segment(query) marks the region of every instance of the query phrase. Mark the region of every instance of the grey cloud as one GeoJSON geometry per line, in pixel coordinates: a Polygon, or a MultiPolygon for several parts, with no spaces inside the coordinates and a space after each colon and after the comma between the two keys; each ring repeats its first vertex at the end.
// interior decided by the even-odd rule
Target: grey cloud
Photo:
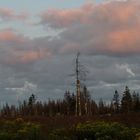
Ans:
{"type": "MultiPolygon", "coordinates": [[[[92,95],[92,97],[98,100],[102,98],[109,101],[113,96],[114,90],[118,89],[121,94],[127,84],[132,90],[136,89],[139,93],[140,70],[139,43],[139,34],[137,34],[139,27],[138,25],[139,21],[139,17],[135,14],[138,10],[139,4],[132,4],[133,2],[128,1],[126,2],[113,2],[106,5],[102,4],[96,7],[89,5],[82,7],[82,15],[80,12],[81,8],[78,8],[78,20],[74,16],[74,19],[68,18],[70,20],[62,24],[65,29],[56,37],[49,37],[49,36],[31,39],[27,38],[12,31],[9,38],[1,36],[0,41],[0,83],[1,93],[0,91],[1,101],[13,102],[17,99],[13,99],[18,96],[18,92],[11,89],[24,89],[26,80],[27,81],[37,86],[37,95],[39,99],[46,100],[49,98],[62,98],[65,91],[69,89],[73,92],[75,91],[75,77],[69,77],[70,74],[74,73],[75,63],[75,56],[78,50],[81,52],[80,60],[89,70],[85,83],[89,89],[92,95]],[[126,11],[122,13],[123,8],[128,10],[128,14],[126,11]],[[91,10],[87,14],[87,12],[86,8],[91,10]],[[79,17],[81,22],[79,24],[79,17]]],[[[46,20],[48,21],[43,21],[43,25],[54,23],[52,27],[56,27],[63,18],[58,16],[58,21],[55,20],[51,21],[53,17],[46,20]]],[[[67,12],[71,17],[71,12],[75,16],[76,9],[67,12]]],[[[21,100],[26,96],[22,95],[21,100]]],[[[63,13],[60,9],[59,13],[63,13]]],[[[6,35],[10,33],[6,31],[6,35]]],[[[30,94],[24,94],[27,96],[30,94]]]]}

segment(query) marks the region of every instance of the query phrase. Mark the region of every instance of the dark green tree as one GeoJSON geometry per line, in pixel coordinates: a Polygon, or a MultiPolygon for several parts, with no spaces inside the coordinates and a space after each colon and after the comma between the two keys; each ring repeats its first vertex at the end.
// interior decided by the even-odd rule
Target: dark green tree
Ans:
{"type": "Polygon", "coordinates": [[[102,98],[99,100],[98,106],[99,114],[106,114],[106,108],[105,103],[102,98]]]}
{"type": "Polygon", "coordinates": [[[36,113],[35,108],[36,97],[33,93],[29,98],[28,100],[28,104],[29,114],[31,115],[35,115],[35,111],[36,113]]]}
{"type": "Polygon", "coordinates": [[[133,111],[137,111],[136,112],[140,111],[140,99],[139,94],[134,91],[132,95],[132,105],[133,111]]]}
{"type": "Polygon", "coordinates": [[[120,104],[119,101],[120,103],[119,98],[119,94],[117,90],[115,90],[115,93],[113,99],[113,104],[115,112],[118,113],[119,111],[120,106],[118,105],[120,104]]]}
{"type": "Polygon", "coordinates": [[[67,114],[70,115],[74,114],[75,112],[75,110],[76,98],[74,94],[69,92],[70,91],[66,91],[64,95],[64,100],[66,104],[67,108],[67,114]]]}
{"type": "Polygon", "coordinates": [[[125,112],[129,113],[131,111],[132,107],[132,99],[130,91],[127,85],[125,88],[125,90],[122,97],[121,104],[121,108],[123,112],[125,112]]]}
{"type": "Polygon", "coordinates": [[[36,100],[36,96],[33,94],[29,97],[28,104],[28,105],[32,105],[35,104],[36,100]]]}

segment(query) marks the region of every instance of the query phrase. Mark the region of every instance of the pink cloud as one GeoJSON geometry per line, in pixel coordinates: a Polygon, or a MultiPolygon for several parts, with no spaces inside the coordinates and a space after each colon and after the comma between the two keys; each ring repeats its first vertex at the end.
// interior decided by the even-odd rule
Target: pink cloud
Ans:
{"type": "Polygon", "coordinates": [[[46,51],[41,50],[43,51],[37,51],[31,50],[21,51],[15,50],[14,54],[13,59],[7,61],[11,63],[9,64],[18,64],[16,63],[26,64],[37,61],[44,58],[49,57],[51,56],[49,55],[51,55],[49,51],[46,50],[46,51]]]}
{"type": "Polygon", "coordinates": [[[26,12],[21,12],[17,13],[14,9],[6,8],[0,8],[0,19],[3,20],[23,20],[27,19],[28,15],[26,12]]]}
{"type": "Polygon", "coordinates": [[[50,9],[45,11],[40,14],[41,18],[43,24],[48,24],[53,27],[65,27],[72,26],[75,24],[85,24],[83,25],[94,24],[95,22],[99,22],[104,20],[108,20],[114,22],[125,22],[125,23],[131,18],[138,15],[137,14],[136,11],[139,11],[140,5],[140,3],[136,1],[122,1],[116,2],[104,3],[97,5],[91,4],[93,3],[86,4],[79,8],[71,9],[50,9]]]}
{"type": "MultiPolygon", "coordinates": [[[[79,51],[83,53],[112,55],[134,55],[140,53],[140,38],[139,40],[140,32],[139,34],[140,28],[140,2],[137,0],[132,1],[118,2],[112,2],[104,4],[95,5],[91,4],[87,4],[79,8],[71,9],[51,9],[46,11],[41,14],[42,22],[43,26],[49,25],[53,28],[68,28],[60,33],[57,39],[55,37],[50,39],[49,37],[30,39],[12,30],[8,29],[0,31],[0,41],[2,45],[0,47],[0,62],[11,64],[16,64],[18,63],[25,64],[33,62],[50,57],[52,55],[67,53],[75,53],[79,51]]],[[[6,11],[7,15],[13,15],[14,11],[6,11]]]]}
{"type": "Polygon", "coordinates": [[[27,39],[27,38],[23,36],[18,34],[14,31],[11,29],[4,29],[6,30],[1,30],[0,33],[0,41],[7,42],[11,41],[9,42],[15,42],[22,43],[28,40],[27,39]]]}
{"type": "Polygon", "coordinates": [[[59,10],[61,9],[50,9],[41,13],[40,15],[42,20],[42,23],[47,23],[54,27],[56,26],[61,27],[65,27],[70,26],[77,23],[78,25],[80,21],[82,23],[87,23],[91,12],[94,10],[94,5],[88,4],[89,5],[85,5],[80,8],[74,9],[65,9],[59,10]]]}
{"type": "Polygon", "coordinates": [[[114,1],[106,3],[102,3],[97,5],[91,4],[86,4],[81,7],[73,9],[51,9],[41,13],[41,22],[44,26],[48,25],[53,28],[68,28],[61,35],[61,41],[65,42],[63,46],[60,48],[60,52],[64,53],[67,52],[73,52],[78,50],[89,53],[100,54],[135,54],[140,53],[140,38],[139,40],[140,32],[139,34],[140,28],[140,0],[135,0],[131,1],[114,1]]]}
{"type": "Polygon", "coordinates": [[[27,50],[12,48],[11,52],[9,48],[9,50],[7,53],[5,50],[5,54],[0,61],[0,63],[11,65],[20,64],[27,64],[35,62],[45,58],[49,58],[51,55],[50,51],[46,49],[44,50],[42,49],[41,51],[37,50],[33,50],[29,49],[31,50],[25,49],[27,50]]]}
{"type": "Polygon", "coordinates": [[[11,29],[6,29],[1,31],[0,32],[0,43],[1,41],[0,50],[0,63],[7,64],[12,64],[10,65],[17,64],[26,64],[34,62],[42,59],[47,58],[51,56],[51,54],[48,48],[43,46],[40,41],[39,44],[35,44],[37,43],[36,40],[33,40],[24,36],[21,34],[17,34],[17,32],[11,29]]]}
{"type": "Polygon", "coordinates": [[[124,29],[119,31],[119,30],[111,32],[109,35],[109,44],[110,42],[108,49],[114,53],[133,53],[137,54],[135,53],[140,53],[140,41],[139,36],[140,38],[140,31],[139,33],[140,27],[136,27],[138,28],[134,28],[130,29],[132,28],[124,29]]]}

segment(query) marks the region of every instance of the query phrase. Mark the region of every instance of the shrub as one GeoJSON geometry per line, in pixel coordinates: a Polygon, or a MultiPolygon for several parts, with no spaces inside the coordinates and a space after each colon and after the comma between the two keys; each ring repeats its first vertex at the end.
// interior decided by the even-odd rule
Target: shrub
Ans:
{"type": "Polygon", "coordinates": [[[139,129],[129,128],[119,123],[113,123],[99,122],[93,123],[87,122],[89,123],[82,123],[84,124],[79,123],[77,126],[70,129],[59,129],[52,132],[49,138],[49,140],[86,140],[84,139],[89,140],[135,140],[136,138],[136,136],[140,131],[139,129]]]}
{"type": "Polygon", "coordinates": [[[27,123],[22,120],[22,119],[18,119],[14,121],[1,121],[0,124],[0,140],[43,140],[41,139],[40,130],[40,126],[32,123],[27,123]]]}
{"type": "Polygon", "coordinates": [[[140,130],[136,129],[129,128],[121,124],[117,123],[110,123],[100,122],[96,122],[98,123],[93,123],[81,124],[77,125],[76,129],[76,133],[77,137],[81,137],[81,134],[79,136],[79,132],[80,133],[82,133],[83,137],[88,138],[92,138],[98,140],[134,140],[136,137],[136,135],[140,130]]]}

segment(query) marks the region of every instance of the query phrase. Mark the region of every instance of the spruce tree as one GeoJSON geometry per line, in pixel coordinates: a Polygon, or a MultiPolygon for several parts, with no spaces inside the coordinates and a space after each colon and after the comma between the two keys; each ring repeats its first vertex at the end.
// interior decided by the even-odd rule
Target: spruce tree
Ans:
{"type": "Polygon", "coordinates": [[[129,113],[131,111],[132,107],[132,99],[130,91],[127,85],[125,88],[125,92],[124,90],[123,95],[121,102],[121,108],[123,112],[125,112],[129,113]]]}
{"type": "Polygon", "coordinates": [[[113,99],[113,104],[115,112],[118,113],[119,111],[119,95],[117,90],[115,90],[115,93],[113,99]]]}

